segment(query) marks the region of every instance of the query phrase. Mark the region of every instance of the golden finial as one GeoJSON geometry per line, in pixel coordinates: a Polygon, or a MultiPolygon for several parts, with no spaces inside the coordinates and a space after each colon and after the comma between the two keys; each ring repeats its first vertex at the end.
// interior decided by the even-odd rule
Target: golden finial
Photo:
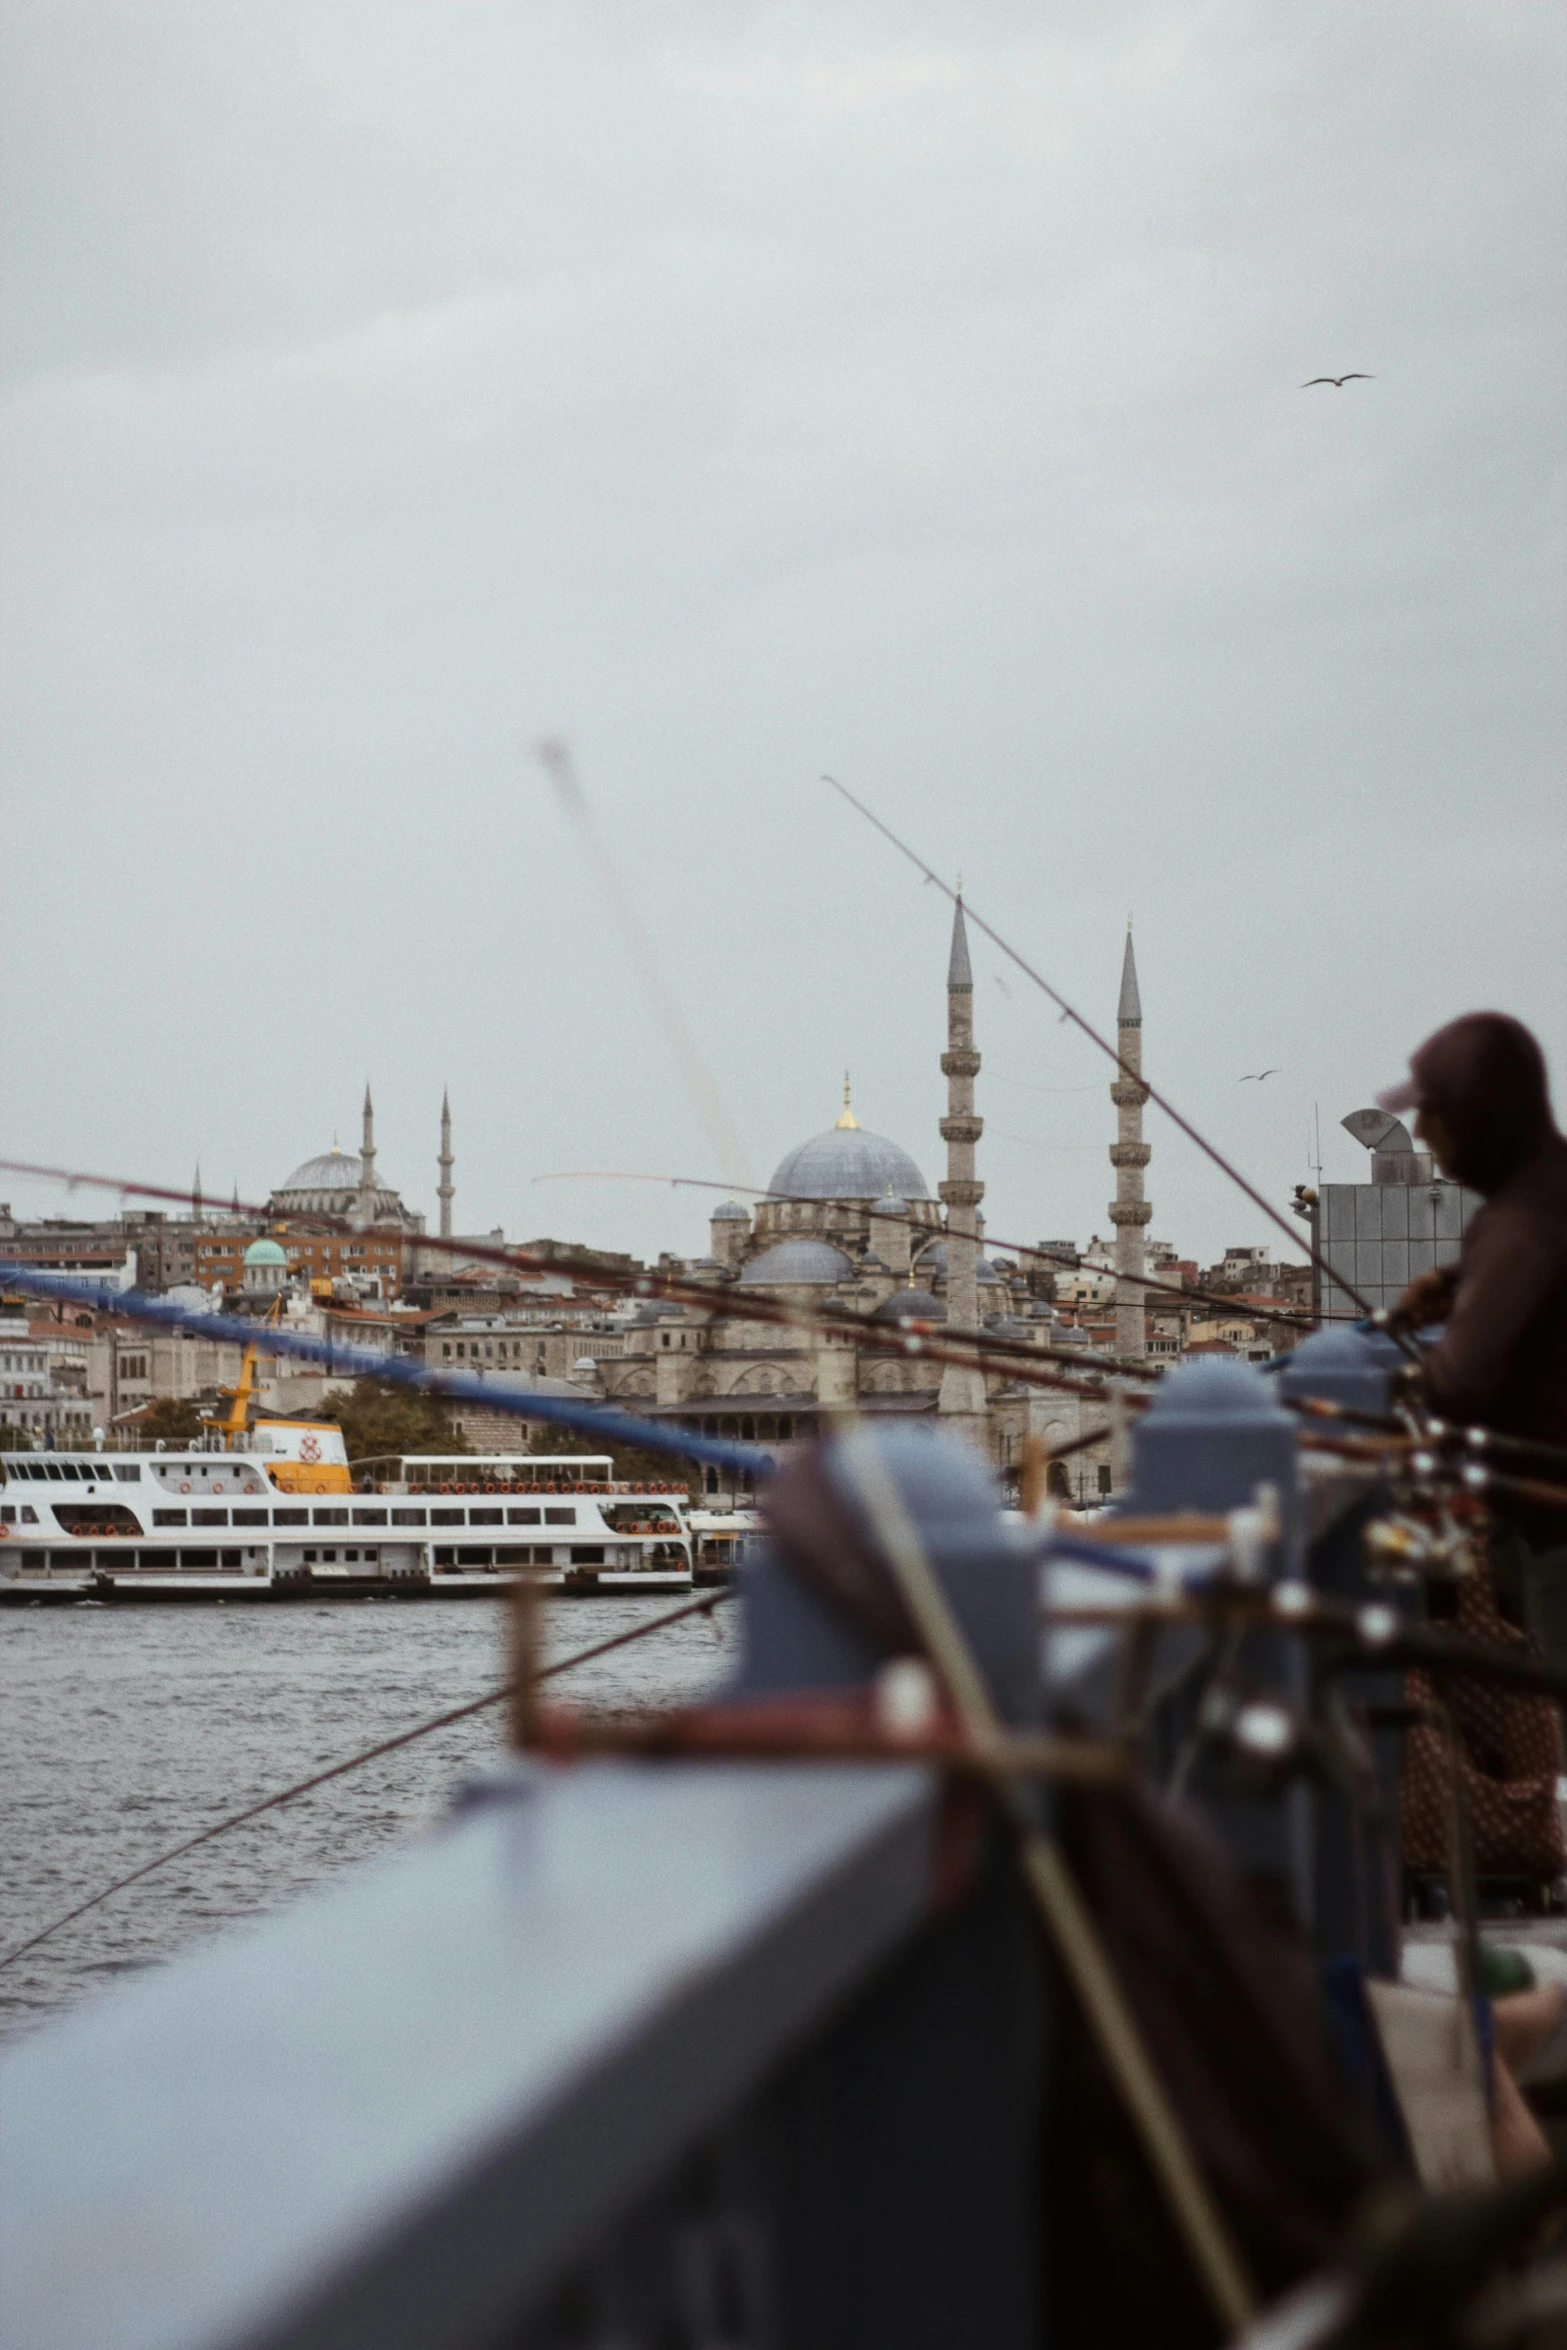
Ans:
{"type": "Polygon", "coordinates": [[[859,1123],[852,1111],[850,1074],[846,1069],[844,1081],[844,1106],[842,1112],[836,1121],[836,1128],[842,1130],[857,1130],[859,1123]]]}

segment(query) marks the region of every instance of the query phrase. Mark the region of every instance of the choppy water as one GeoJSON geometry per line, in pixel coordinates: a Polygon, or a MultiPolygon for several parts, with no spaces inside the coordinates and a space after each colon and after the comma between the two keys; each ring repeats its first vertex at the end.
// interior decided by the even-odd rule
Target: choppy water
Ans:
{"type": "MultiPolygon", "coordinates": [[[[161,1849],[292,1781],[492,1687],[502,1678],[503,1607],[485,1603],[179,1608],[66,1607],[0,1611],[0,1952],[161,1849]]],[[[465,1775],[500,1753],[501,1707],[423,1739],[202,1847],[91,1912],[0,1974],[0,2032],[11,2031],[127,1969],[157,1961],[228,1920],[275,1904],[422,1828],[465,1775]]],[[[723,1610],[672,1627],[555,1681],[552,1694],[584,1705],[617,1706],[683,1701],[710,1686],[730,1667],[734,1631],[723,1610]]],[[[546,1610],[547,1651],[552,1661],[679,1604],[667,1596],[558,1604],[546,1610]]]]}

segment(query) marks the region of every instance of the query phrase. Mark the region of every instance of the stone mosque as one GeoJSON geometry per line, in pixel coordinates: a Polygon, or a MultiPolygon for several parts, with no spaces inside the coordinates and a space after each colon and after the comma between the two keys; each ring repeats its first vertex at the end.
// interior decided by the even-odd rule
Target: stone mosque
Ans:
{"type": "MultiPolygon", "coordinates": [[[[947,977],[947,1115],[939,1122],[947,1170],[936,1197],[909,1153],[858,1124],[845,1081],[843,1110],[834,1125],[788,1152],[752,1212],[730,1198],[711,1215],[709,1256],[681,1268],[686,1274],[804,1309],[845,1308],[891,1328],[921,1322],[1071,1350],[1083,1337],[1054,1321],[1044,1269],[984,1251],[976,1152],[984,1124],[974,1109],[974,1083],[982,1063],[973,1038],[973,982],[961,896],[955,910],[947,977]]],[[[809,1435],[822,1417],[850,1407],[869,1417],[928,1415],[979,1446],[1002,1472],[1020,1463],[1025,1438],[1036,1433],[1052,1447],[1104,1424],[1107,1445],[1087,1450],[1061,1488],[1083,1498],[1109,1487],[1109,1430],[1102,1407],[1065,1392],[1024,1385],[1004,1371],[939,1364],[911,1350],[897,1355],[866,1352],[815,1328],[751,1320],[728,1303],[709,1309],[657,1300],[639,1309],[619,1355],[597,1361],[600,1390],[609,1401],[714,1433],[789,1444],[809,1435]]],[[[1142,1141],[1141,1012],[1129,931],[1118,1008],[1118,1048],[1137,1079],[1119,1073],[1111,1092],[1119,1118],[1115,1145],[1118,1333],[1124,1354],[1143,1353],[1144,1174],[1149,1154],[1142,1141]]],[[[721,1491],[717,1472],[708,1471],[708,1492],[721,1491]]]]}

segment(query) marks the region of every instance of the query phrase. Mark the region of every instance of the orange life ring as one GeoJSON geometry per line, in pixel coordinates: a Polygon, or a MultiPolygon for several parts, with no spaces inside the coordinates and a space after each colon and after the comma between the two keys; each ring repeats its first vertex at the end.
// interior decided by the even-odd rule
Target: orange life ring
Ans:
{"type": "Polygon", "coordinates": [[[180,1487],[181,1492],[187,1494],[192,1490],[189,1481],[183,1481],[180,1487]]]}
{"type": "Polygon", "coordinates": [[[497,1486],[493,1483],[486,1483],[483,1489],[486,1493],[493,1494],[498,1490],[497,1486]]]}
{"type": "Polygon", "coordinates": [[[452,1489],[450,1485],[442,1483],[438,1488],[439,1492],[445,1494],[450,1493],[452,1489]]]}
{"type": "Polygon", "coordinates": [[[10,1525],[0,1524],[0,1542],[9,1538],[11,1533],[10,1525]]]}
{"type": "Polygon", "coordinates": [[[324,1484],[318,1483],[314,1489],[317,1494],[324,1494],[327,1489],[324,1484]]]}

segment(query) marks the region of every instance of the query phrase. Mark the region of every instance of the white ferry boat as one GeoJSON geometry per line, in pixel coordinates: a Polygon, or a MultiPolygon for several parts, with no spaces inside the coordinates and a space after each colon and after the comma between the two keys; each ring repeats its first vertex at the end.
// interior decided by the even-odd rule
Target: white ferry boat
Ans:
{"type": "Polygon", "coordinates": [[[14,1604],[53,1599],[280,1599],[324,1595],[469,1597],[504,1588],[523,1570],[562,1593],[685,1591],[693,1580],[686,1488],[615,1482],[609,1455],[409,1457],[383,1463],[394,1475],[356,1490],[339,1429],[331,1423],[267,1420],[230,1439],[137,1453],[0,1452],[0,1601],[14,1604]]]}

